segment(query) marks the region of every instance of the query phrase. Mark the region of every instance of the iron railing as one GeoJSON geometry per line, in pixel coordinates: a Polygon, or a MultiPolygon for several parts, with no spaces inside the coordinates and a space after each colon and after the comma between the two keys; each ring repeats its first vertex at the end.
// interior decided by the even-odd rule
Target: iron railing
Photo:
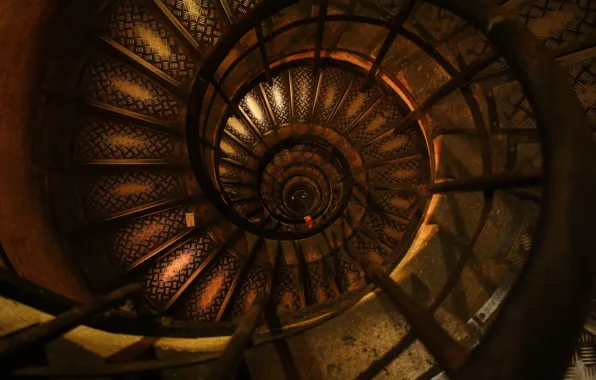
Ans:
{"type": "MultiPolygon", "coordinates": [[[[593,258],[589,229],[591,215],[595,208],[591,198],[596,186],[593,176],[594,149],[589,123],[570,88],[565,75],[538,44],[534,36],[518,22],[509,18],[493,5],[445,0],[428,0],[433,4],[444,7],[463,18],[488,36],[522,84],[534,109],[542,142],[545,168],[541,175],[519,176],[495,176],[426,185],[411,190],[424,195],[483,190],[489,192],[500,189],[541,184],[545,187],[542,216],[535,236],[532,259],[505,302],[497,320],[477,349],[470,354],[451,338],[433,318],[433,313],[456,282],[465,262],[465,257],[451,275],[443,292],[429,309],[422,308],[406,295],[385,272],[363,258],[351,253],[373,283],[381,289],[404,315],[413,329],[390,355],[399,355],[417,336],[453,379],[495,379],[558,378],[564,369],[587,311],[588,300],[592,290],[593,258]]],[[[208,133],[213,120],[221,120],[225,113],[214,115],[213,105],[217,96],[221,97],[231,113],[244,117],[236,105],[237,94],[228,95],[225,89],[239,87],[225,81],[252,51],[260,51],[265,79],[270,80],[271,63],[265,47],[266,43],[288,30],[310,24],[318,24],[317,43],[314,49],[286,54],[312,53],[315,71],[320,67],[323,55],[322,39],[326,22],[346,21],[384,26],[389,32],[383,47],[401,34],[415,42],[420,38],[402,27],[415,2],[410,2],[392,20],[354,15],[330,15],[326,13],[328,1],[319,1],[319,16],[291,22],[265,37],[260,23],[299,0],[270,0],[263,2],[244,20],[235,26],[206,60],[195,83],[190,102],[187,134],[190,157],[197,178],[213,178],[207,156],[213,154],[218,135],[208,133]],[[221,74],[221,65],[235,45],[254,30],[257,40],[221,74]]],[[[205,360],[220,360],[214,378],[228,379],[233,377],[262,313],[271,294],[260,294],[250,310],[239,320],[227,346],[221,355],[203,360],[179,360],[106,365],[84,371],[57,374],[50,368],[23,368],[28,353],[113,306],[138,296],[142,286],[134,284],[125,286],[86,305],[76,307],[43,324],[31,327],[0,340],[0,358],[3,372],[12,376],[65,377],[91,377],[142,372],[194,365],[205,360]]],[[[410,128],[439,101],[468,83],[499,56],[492,51],[457,74],[390,133],[398,133],[410,128]]],[[[283,235],[274,230],[266,235],[258,224],[238,216],[225,200],[213,182],[201,181],[205,196],[227,218],[237,225],[240,231],[247,231],[265,238],[298,240],[319,233],[314,231],[283,235]]],[[[383,58],[388,49],[384,48],[374,61],[357,53],[371,63],[367,84],[374,80],[382,69],[383,58]]],[[[364,193],[367,207],[376,207],[371,194],[364,193]]],[[[377,361],[366,373],[372,377],[377,361]]],[[[349,218],[342,215],[342,223],[350,223],[349,218]]],[[[368,142],[377,141],[383,134],[368,142]]]]}

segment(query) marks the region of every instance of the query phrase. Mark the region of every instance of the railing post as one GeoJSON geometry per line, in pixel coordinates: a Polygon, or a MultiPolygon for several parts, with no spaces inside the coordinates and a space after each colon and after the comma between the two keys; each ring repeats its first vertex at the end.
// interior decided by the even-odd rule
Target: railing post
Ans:
{"type": "Polygon", "coordinates": [[[80,325],[92,317],[109,309],[141,293],[143,288],[141,284],[129,284],[108,294],[98,297],[87,304],[75,307],[57,316],[51,320],[4,339],[0,339],[0,366],[3,372],[20,367],[24,364],[23,359],[32,350],[59,337],[65,333],[80,325]]]}
{"type": "Polygon", "coordinates": [[[250,309],[238,323],[236,329],[225,348],[219,360],[219,363],[211,375],[211,380],[230,380],[234,378],[241,360],[248,345],[259,318],[267,303],[269,298],[265,293],[261,293],[256,298],[250,309]]]}

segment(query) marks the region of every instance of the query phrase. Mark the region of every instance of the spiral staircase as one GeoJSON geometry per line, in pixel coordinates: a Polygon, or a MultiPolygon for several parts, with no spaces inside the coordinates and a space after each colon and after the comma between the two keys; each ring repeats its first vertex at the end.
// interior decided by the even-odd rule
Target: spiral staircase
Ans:
{"type": "MultiPolygon", "coordinates": [[[[151,359],[218,351],[222,343],[214,341],[248,327],[249,350],[242,356],[236,378],[440,378],[445,370],[451,378],[555,378],[562,375],[585,317],[592,278],[591,251],[586,226],[592,206],[586,199],[592,190],[593,134],[588,128],[595,118],[596,6],[589,1],[484,1],[462,5],[456,1],[274,0],[105,0],[84,5],[66,4],[57,24],[64,25],[43,76],[37,154],[45,166],[47,198],[56,230],[68,240],[68,250],[94,296],[134,284],[140,284],[140,296],[91,325],[108,339],[133,334],[144,337],[141,344],[122,343],[121,352],[136,346],[131,360],[151,359]],[[552,68],[552,58],[569,73],[568,79],[552,68]],[[184,339],[205,342],[201,349],[187,347],[184,339]],[[537,336],[555,339],[547,348],[537,336]]],[[[590,315],[566,374],[567,378],[596,378],[596,332],[590,315]]],[[[137,375],[159,378],[189,378],[237,368],[221,359],[219,364],[195,362],[191,373],[154,368],[137,375]]],[[[42,358],[44,366],[14,370],[12,377],[87,377],[42,358]]],[[[117,366],[119,359],[102,357],[101,366],[117,366]]],[[[18,331],[6,316],[2,333],[18,331]]],[[[70,356],[62,346],[54,356],[70,356]]],[[[81,333],[77,345],[91,338],[81,333]]],[[[31,311],[30,323],[42,318],[31,311]]]]}

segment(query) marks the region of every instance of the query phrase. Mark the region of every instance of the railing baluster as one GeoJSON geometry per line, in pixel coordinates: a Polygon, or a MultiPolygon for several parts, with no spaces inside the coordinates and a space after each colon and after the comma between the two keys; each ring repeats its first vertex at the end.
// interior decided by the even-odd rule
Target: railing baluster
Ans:
{"type": "Polygon", "coordinates": [[[137,271],[148,263],[154,260],[158,260],[170,254],[190,240],[205,233],[216,224],[223,220],[223,216],[219,215],[195,228],[190,229],[178,234],[171,239],[167,241],[138,259],[129,266],[124,274],[125,277],[128,277],[132,271],[137,271]]]}
{"type": "Polygon", "coordinates": [[[254,124],[243,111],[239,108],[237,104],[232,101],[215,78],[206,79],[204,78],[198,78],[206,83],[210,83],[214,87],[216,91],[224,100],[236,118],[243,121],[250,129],[260,142],[267,147],[267,145],[263,139],[260,133],[254,124]]]}
{"type": "Polygon", "coordinates": [[[316,40],[314,62],[314,66],[313,73],[316,77],[321,66],[321,56],[322,44],[324,36],[325,30],[325,20],[327,13],[328,4],[328,0],[319,0],[319,5],[318,22],[316,40]]]}
{"type": "Polygon", "coordinates": [[[129,284],[108,294],[96,298],[89,303],[84,305],[78,306],[57,316],[52,320],[31,328],[5,339],[0,339],[0,369],[5,370],[14,369],[23,365],[23,359],[27,357],[28,353],[46,343],[58,338],[63,334],[75,328],[94,316],[112,308],[125,301],[141,293],[143,288],[141,284],[129,284]]]}
{"type": "Polygon", "coordinates": [[[419,194],[424,195],[440,194],[452,192],[493,191],[521,187],[527,187],[540,186],[543,182],[543,178],[541,174],[533,173],[523,174],[525,173],[504,173],[486,177],[478,177],[470,179],[447,181],[419,187],[419,194]]]}
{"type": "Polygon", "coordinates": [[[264,36],[262,26],[260,22],[255,25],[255,31],[258,39],[258,43],[261,56],[262,63],[265,71],[265,75],[266,81],[269,86],[273,85],[271,70],[265,43],[264,40],[264,36]]]}
{"type": "Polygon", "coordinates": [[[375,84],[374,78],[385,57],[396,38],[413,9],[416,2],[416,0],[405,0],[397,15],[394,17],[389,22],[390,29],[369,72],[368,73],[362,90],[364,91],[371,88],[375,84]]]}
{"type": "MultiPolygon", "coordinates": [[[[236,276],[221,306],[216,320],[218,321],[227,316],[229,309],[232,305],[232,301],[237,294],[238,294],[247,274],[254,263],[260,250],[266,249],[266,243],[264,237],[258,237],[256,241],[249,251],[248,256],[238,271],[236,276]]],[[[271,221],[272,217],[269,215],[259,224],[261,228],[271,221]]]]}
{"type": "Polygon", "coordinates": [[[301,246],[298,241],[292,241],[292,242],[297,259],[298,263],[299,280],[302,294],[301,300],[303,304],[302,303],[302,307],[306,307],[312,303],[312,301],[310,298],[311,293],[310,290],[309,275],[308,266],[301,246]]]}
{"type": "Polygon", "coordinates": [[[381,267],[368,261],[366,257],[356,255],[350,248],[349,243],[344,228],[345,225],[343,217],[341,223],[345,251],[357,262],[372,282],[387,294],[389,298],[399,309],[411,326],[413,334],[409,334],[414,338],[414,335],[418,337],[437,360],[443,368],[450,372],[455,370],[463,364],[468,355],[467,351],[450,337],[434,319],[432,315],[433,310],[426,310],[419,305],[413,300],[387,275],[381,267]]]}
{"type": "Polygon", "coordinates": [[[147,76],[157,81],[163,86],[180,98],[187,100],[191,89],[186,85],[177,80],[143,59],[111,38],[110,37],[98,36],[98,40],[103,47],[111,53],[126,61],[127,62],[147,76]]]}
{"type": "Polygon", "coordinates": [[[217,380],[229,380],[234,379],[240,362],[250,341],[252,334],[255,329],[260,316],[268,302],[269,298],[265,293],[260,293],[245,316],[238,322],[236,329],[225,348],[219,360],[219,363],[212,374],[210,379],[217,380]]]}
{"type": "MultiPolygon", "coordinates": [[[[238,228],[233,232],[224,240],[224,244],[218,249],[213,251],[200,265],[185,282],[172,297],[163,308],[163,312],[164,312],[171,308],[174,304],[180,300],[182,296],[187,290],[202,273],[209,264],[214,261],[216,257],[221,256],[241,238],[244,231],[240,228],[238,228]]],[[[247,217],[251,217],[262,213],[262,208],[258,208],[247,214],[247,217]]]]}
{"type": "Polygon", "coordinates": [[[244,204],[252,202],[255,202],[260,200],[260,197],[258,196],[252,196],[252,197],[236,199],[231,200],[231,204],[244,204]]]}
{"type": "Polygon", "coordinates": [[[232,11],[229,4],[227,0],[218,0],[217,3],[220,13],[223,17],[224,21],[225,22],[227,26],[231,26],[233,24],[232,11]]]}
{"type": "Polygon", "coordinates": [[[396,126],[394,129],[382,132],[365,142],[359,149],[363,149],[380,140],[392,134],[401,134],[417,123],[420,118],[428,112],[436,105],[443,100],[453,92],[469,83],[474,77],[484,69],[497,60],[500,56],[497,52],[489,51],[481,56],[475,61],[465,68],[432,94],[421,106],[417,108],[407,115],[400,125],[396,126]]]}
{"type": "Polygon", "coordinates": [[[379,287],[398,308],[410,325],[412,330],[430,352],[437,360],[440,366],[450,372],[454,371],[462,365],[468,356],[467,350],[451,338],[434,318],[431,312],[422,307],[418,304],[402,290],[400,286],[391,279],[379,265],[369,263],[366,259],[361,259],[360,263],[368,277],[379,287]]]}

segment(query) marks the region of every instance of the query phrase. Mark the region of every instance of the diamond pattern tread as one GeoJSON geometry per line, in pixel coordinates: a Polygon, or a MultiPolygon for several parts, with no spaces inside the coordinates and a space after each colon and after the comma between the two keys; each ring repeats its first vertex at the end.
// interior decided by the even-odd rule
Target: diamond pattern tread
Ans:
{"type": "Polygon", "coordinates": [[[100,119],[91,119],[85,121],[83,125],[77,132],[74,144],[74,153],[75,159],[81,160],[104,159],[165,159],[174,157],[178,155],[180,143],[170,135],[145,128],[130,123],[122,122],[108,121],[100,119]]]}
{"type": "Polygon", "coordinates": [[[231,315],[234,316],[241,315],[247,311],[255,300],[256,296],[267,291],[267,286],[270,279],[270,269],[261,265],[253,265],[253,267],[249,269],[241,285],[237,295],[234,297],[231,310],[231,315]]]}
{"type": "Polygon", "coordinates": [[[84,195],[85,204],[88,212],[96,216],[107,216],[153,202],[183,195],[182,183],[180,179],[168,172],[138,170],[140,171],[127,171],[116,173],[93,176],[88,181],[84,195]]]}
{"type": "Polygon", "coordinates": [[[198,44],[204,46],[206,53],[212,49],[220,40],[225,29],[225,24],[219,11],[216,0],[161,0],[167,8],[182,25],[193,37],[198,44]]]}
{"type": "Polygon", "coordinates": [[[133,0],[125,0],[116,3],[108,17],[108,22],[106,28],[106,33],[110,38],[171,77],[189,84],[193,79],[197,69],[194,62],[190,59],[187,53],[178,43],[175,37],[164,24],[159,20],[144,6],[133,0]]]}
{"type": "Polygon", "coordinates": [[[230,252],[226,252],[214,261],[199,278],[195,281],[196,283],[188,292],[184,297],[178,316],[191,321],[216,321],[230,289],[242,262],[230,252]]]}
{"type": "Polygon", "coordinates": [[[195,237],[178,248],[157,262],[155,266],[150,269],[145,276],[145,293],[149,298],[162,304],[166,304],[176,293],[216,248],[215,244],[208,234],[204,234],[201,236],[195,237]]]}
{"type": "Polygon", "coordinates": [[[133,220],[122,227],[109,234],[106,238],[107,245],[115,258],[123,267],[128,267],[134,262],[174,237],[186,229],[185,218],[186,213],[195,211],[189,206],[183,206],[159,212],[133,220]]]}
{"type": "Polygon", "coordinates": [[[97,57],[89,66],[82,83],[82,90],[85,97],[90,100],[106,104],[129,111],[171,122],[181,116],[184,107],[175,97],[162,87],[133,69],[117,61],[107,58],[106,59],[97,57]]]}

